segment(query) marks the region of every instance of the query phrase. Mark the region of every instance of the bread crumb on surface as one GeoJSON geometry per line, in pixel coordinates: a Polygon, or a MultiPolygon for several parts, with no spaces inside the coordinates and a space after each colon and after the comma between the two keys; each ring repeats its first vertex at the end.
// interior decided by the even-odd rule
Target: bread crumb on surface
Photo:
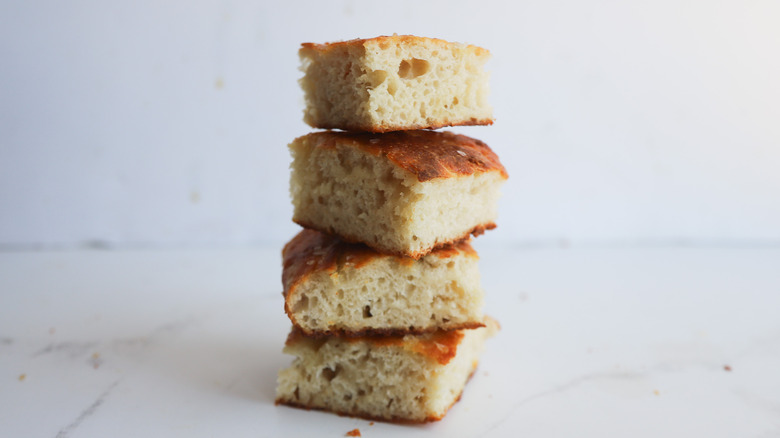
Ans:
{"type": "Polygon", "coordinates": [[[103,361],[100,357],[100,353],[96,352],[94,352],[91,356],[88,362],[94,369],[98,369],[103,362],[103,361]]]}
{"type": "Polygon", "coordinates": [[[357,428],[347,432],[345,436],[354,437],[360,437],[362,436],[360,430],[357,428]]]}
{"type": "Polygon", "coordinates": [[[724,370],[727,371],[732,371],[732,370],[731,366],[727,365],[724,365],[724,370]]]}

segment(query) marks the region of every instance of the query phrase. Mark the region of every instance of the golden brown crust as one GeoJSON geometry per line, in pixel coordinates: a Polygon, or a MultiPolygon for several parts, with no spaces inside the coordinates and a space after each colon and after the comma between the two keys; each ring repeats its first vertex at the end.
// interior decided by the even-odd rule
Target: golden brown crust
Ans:
{"type": "MultiPolygon", "coordinates": [[[[282,252],[283,264],[282,280],[285,312],[295,328],[304,336],[316,338],[330,336],[351,337],[356,338],[368,336],[402,336],[410,334],[420,335],[435,332],[437,327],[369,328],[354,330],[340,328],[327,330],[309,330],[302,327],[298,322],[290,306],[290,301],[297,287],[311,275],[323,271],[332,276],[345,266],[349,266],[357,268],[373,260],[384,257],[393,257],[403,264],[415,263],[416,259],[410,257],[380,253],[360,243],[351,243],[334,236],[311,229],[304,229],[286,244],[282,252]]],[[[469,234],[463,239],[437,248],[428,253],[443,259],[460,255],[477,258],[479,256],[470,244],[469,234]]],[[[483,323],[474,321],[451,325],[447,330],[473,329],[484,327],[483,323]]],[[[476,230],[473,232],[479,234],[485,230],[476,230]]]]}
{"type": "Polygon", "coordinates": [[[358,46],[365,47],[368,45],[376,45],[385,50],[400,45],[427,45],[434,44],[444,48],[456,45],[462,46],[478,55],[485,55],[490,54],[488,50],[477,46],[450,42],[441,39],[422,37],[410,35],[394,35],[390,36],[380,36],[372,38],[361,39],[361,38],[343,41],[333,42],[321,44],[315,43],[302,43],[300,48],[322,52],[326,52],[348,46],[358,46]]]}
{"type": "Polygon", "coordinates": [[[447,331],[439,331],[432,334],[430,338],[426,337],[415,337],[411,347],[412,351],[435,360],[441,365],[445,365],[451,361],[456,355],[458,347],[464,336],[463,330],[451,330],[447,331]]]}
{"type": "Polygon", "coordinates": [[[448,178],[494,171],[500,172],[503,178],[508,178],[508,174],[495,153],[482,141],[450,132],[417,130],[391,132],[383,134],[330,131],[307,134],[315,148],[334,149],[338,146],[348,146],[358,148],[372,155],[385,158],[400,168],[416,177],[418,181],[423,182],[439,178],[448,178]]]}
{"type": "MultiPolygon", "coordinates": [[[[449,363],[457,354],[457,349],[463,338],[465,329],[459,330],[438,330],[431,333],[420,335],[396,336],[366,335],[358,337],[348,337],[340,338],[348,342],[368,342],[377,347],[399,347],[422,355],[442,365],[449,363]]],[[[326,342],[329,338],[310,337],[297,327],[293,326],[284,344],[291,345],[304,341],[320,343],[326,342]]]]}
{"type": "MultiPolygon", "coordinates": [[[[301,327],[294,318],[288,308],[287,303],[285,303],[285,310],[294,326],[306,336],[311,338],[342,337],[358,338],[365,337],[380,337],[430,334],[440,329],[438,327],[420,328],[411,327],[402,329],[368,328],[361,330],[331,329],[333,330],[317,331],[307,330],[301,327]]],[[[466,322],[461,324],[454,324],[447,329],[450,330],[456,330],[475,329],[485,327],[485,324],[481,322],[466,322]]]]}
{"type": "Polygon", "coordinates": [[[391,255],[407,257],[417,260],[429,254],[433,251],[467,240],[472,236],[478,236],[489,230],[496,228],[496,224],[492,222],[478,225],[460,236],[440,243],[426,251],[416,251],[412,252],[394,251],[384,248],[379,248],[368,243],[362,242],[359,237],[352,235],[348,235],[336,233],[333,230],[321,227],[293,217],[293,221],[304,228],[319,231],[323,233],[337,235],[342,241],[353,243],[362,243],[368,246],[381,253],[391,255]]]}
{"type": "MultiPolygon", "coordinates": [[[[391,257],[396,259],[401,264],[410,265],[416,261],[410,257],[380,253],[360,243],[351,243],[334,236],[311,229],[304,229],[286,244],[282,252],[283,262],[282,281],[286,297],[291,288],[312,273],[317,271],[336,272],[343,266],[358,268],[376,259],[391,257]]],[[[471,246],[467,239],[431,251],[441,259],[453,257],[461,254],[473,257],[478,257],[477,253],[471,246]]]]}

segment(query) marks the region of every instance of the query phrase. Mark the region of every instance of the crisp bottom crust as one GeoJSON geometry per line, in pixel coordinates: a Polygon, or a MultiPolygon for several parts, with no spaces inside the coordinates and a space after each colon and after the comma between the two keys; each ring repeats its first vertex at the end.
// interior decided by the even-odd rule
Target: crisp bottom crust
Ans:
{"type": "MultiPolygon", "coordinates": [[[[463,389],[457,397],[440,416],[430,415],[423,420],[414,420],[406,418],[393,416],[388,418],[384,417],[373,416],[369,414],[358,412],[345,412],[332,410],[327,408],[310,406],[304,404],[287,401],[280,399],[275,400],[275,405],[281,405],[308,410],[314,410],[334,413],[340,416],[362,418],[367,420],[387,422],[399,424],[422,424],[430,422],[439,421],[444,417],[452,406],[460,400],[463,394],[463,389]]],[[[467,380],[466,385],[470,381],[476,371],[476,367],[474,367],[467,380]]]]}
{"type": "MultiPolygon", "coordinates": [[[[442,328],[438,327],[431,327],[423,329],[409,328],[372,328],[361,330],[351,331],[342,329],[322,331],[309,331],[299,326],[293,318],[285,302],[285,311],[288,315],[296,329],[301,331],[305,336],[313,338],[319,338],[332,336],[345,337],[387,336],[395,336],[402,337],[406,335],[419,335],[436,332],[442,328]]],[[[447,327],[447,331],[454,330],[475,329],[487,326],[481,322],[466,322],[461,324],[447,327]]]]}
{"type": "Polygon", "coordinates": [[[393,251],[377,247],[361,240],[357,237],[338,233],[324,227],[320,227],[315,225],[293,217],[293,221],[302,227],[337,236],[344,241],[352,243],[362,243],[372,248],[377,251],[382,253],[409,257],[417,260],[435,250],[450,245],[461,242],[467,239],[471,236],[478,236],[482,234],[487,230],[492,230],[498,226],[493,222],[477,225],[469,231],[457,238],[442,242],[434,246],[423,252],[413,252],[393,251]]]}
{"type": "Polygon", "coordinates": [[[388,124],[370,125],[341,123],[326,123],[322,121],[310,124],[313,128],[328,129],[337,129],[349,131],[364,131],[374,133],[383,133],[397,131],[420,130],[434,130],[442,128],[457,126],[465,126],[492,125],[494,121],[491,117],[483,119],[472,119],[460,121],[453,121],[445,120],[432,124],[389,125],[388,124]]]}

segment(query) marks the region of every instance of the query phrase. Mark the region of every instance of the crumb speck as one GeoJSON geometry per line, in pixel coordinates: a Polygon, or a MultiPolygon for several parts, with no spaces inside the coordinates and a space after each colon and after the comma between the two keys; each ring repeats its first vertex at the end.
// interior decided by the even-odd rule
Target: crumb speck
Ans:
{"type": "Polygon", "coordinates": [[[224,82],[222,78],[217,78],[215,81],[214,85],[215,89],[220,90],[224,88],[224,82]]]}
{"type": "Polygon", "coordinates": [[[48,333],[51,335],[55,334],[56,330],[54,327],[50,327],[48,333]]]}
{"type": "Polygon", "coordinates": [[[660,396],[660,391],[656,389],[656,390],[653,391],[654,395],[658,396],[659,394],[660,396]]]}
{"type": "Polygon", "coordinates": [[[92,365],[93,369],[97,369],[102,365],[103,361],[100,357],[100,355],[98,352],[94,352],[91,357],[88,361],[88,363],[92,365]]]}
{"type": "Polygon", "coordinates": [[[359,429],[358,430],[357,428],[347,432],[345,436],[354,437],[360,437],[362,436],[359,429]]]}
{"type": "Polygon", "coordinates": [[[730,365],[724,365],[724,370],[727,371],[732,371],[732,369],[730,365]]]}
{"type": "Polygon", "coordinates": [[[198,191],[194,191],[193,189],[190,194],[190,202],[194,204],[199,202],[200,200],[200,195],[198,191]]]}
{"type": "Polygon", "coordinates": [[[26,374],[20,374],[18,378],[19,381],[24,381],[26,378],[26,374]]]}
{"type": "Polygon", "coordinates": [[[369,426],[373,426],[374,424],[373,420],[372,422],[369,423],[369,426]]]}

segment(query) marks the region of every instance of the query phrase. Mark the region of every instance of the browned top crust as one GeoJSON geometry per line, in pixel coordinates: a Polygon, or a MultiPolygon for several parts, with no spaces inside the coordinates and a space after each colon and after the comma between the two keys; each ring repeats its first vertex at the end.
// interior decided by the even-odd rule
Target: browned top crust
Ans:
{"type": "Polygon", "coordinates": [[[508,175],[496,154],[482,141],[466,136],[443,131],[416,130],[418,131],[401,131],[379,134],[356,132],[325,131],[308,134],[313,141],[314,147],[332,149],[339,145],[347,145],[358,148],[375,156],[383,156],[402,169],[416,176],[419,182],[423,182],[439,178],[448,178],[483,172],[497,171],[506,179],[508,175]]]}
{"type": "MultiPolygon", "coordinates": [[[[452,330],[446,331],[440,330],[429,334],[400,336],[367,336],[338,338],[346,342],[369,342],[378,347],[400,347],[406,350],[423,355],[437,362],[441,365],[446,365],[456,356],[458,347],[464,336],[464,330],[452,330]]],[[[285,345],[293,345],[299,342],[314,342],[318,346],[324,344],[330,338],[315,338],[307,337],[299,328],[293,327],[287,338],[285,345]]]]}
{"type": "MultiPolygon", "coordinates": [[[[287,295],[294,285],[313,272],[320,271],[337,272],[343,265],[358,268],[374,259],[385,257],[392,257],[397,259],[400,263],[411,264],[416,262],[411,257],[383,254],[378,252],[362,244],[345,242],[337,237],[309,229],[304,229],[285,245],[282,253],[283,259],[283,266],[282,281],[284,288],[284,295],[287,295]]],[[[467,239],[455,244],[435,250],[430,253],[442,258],[447,258],[462,254],[477,258],[477,253],[471,246],[467,239]]]]}
{"type": "Polygon", "coordinates": [[[440,39],[414,36],[412,35],[394,35],[390,36],[380,36],[372,38],[358,39],[320,44],[312,43],[301,43],[302,49],[307,49],[325,52],[345,46],[378,46],[381,50],[386,50],[399,45],[437,45],[441,47],[446,48],[457,45],[464,47],[468,50],[474,51],[478,56],[489,54],[488,50],[477,46],[450,42],[440,39]]]}

